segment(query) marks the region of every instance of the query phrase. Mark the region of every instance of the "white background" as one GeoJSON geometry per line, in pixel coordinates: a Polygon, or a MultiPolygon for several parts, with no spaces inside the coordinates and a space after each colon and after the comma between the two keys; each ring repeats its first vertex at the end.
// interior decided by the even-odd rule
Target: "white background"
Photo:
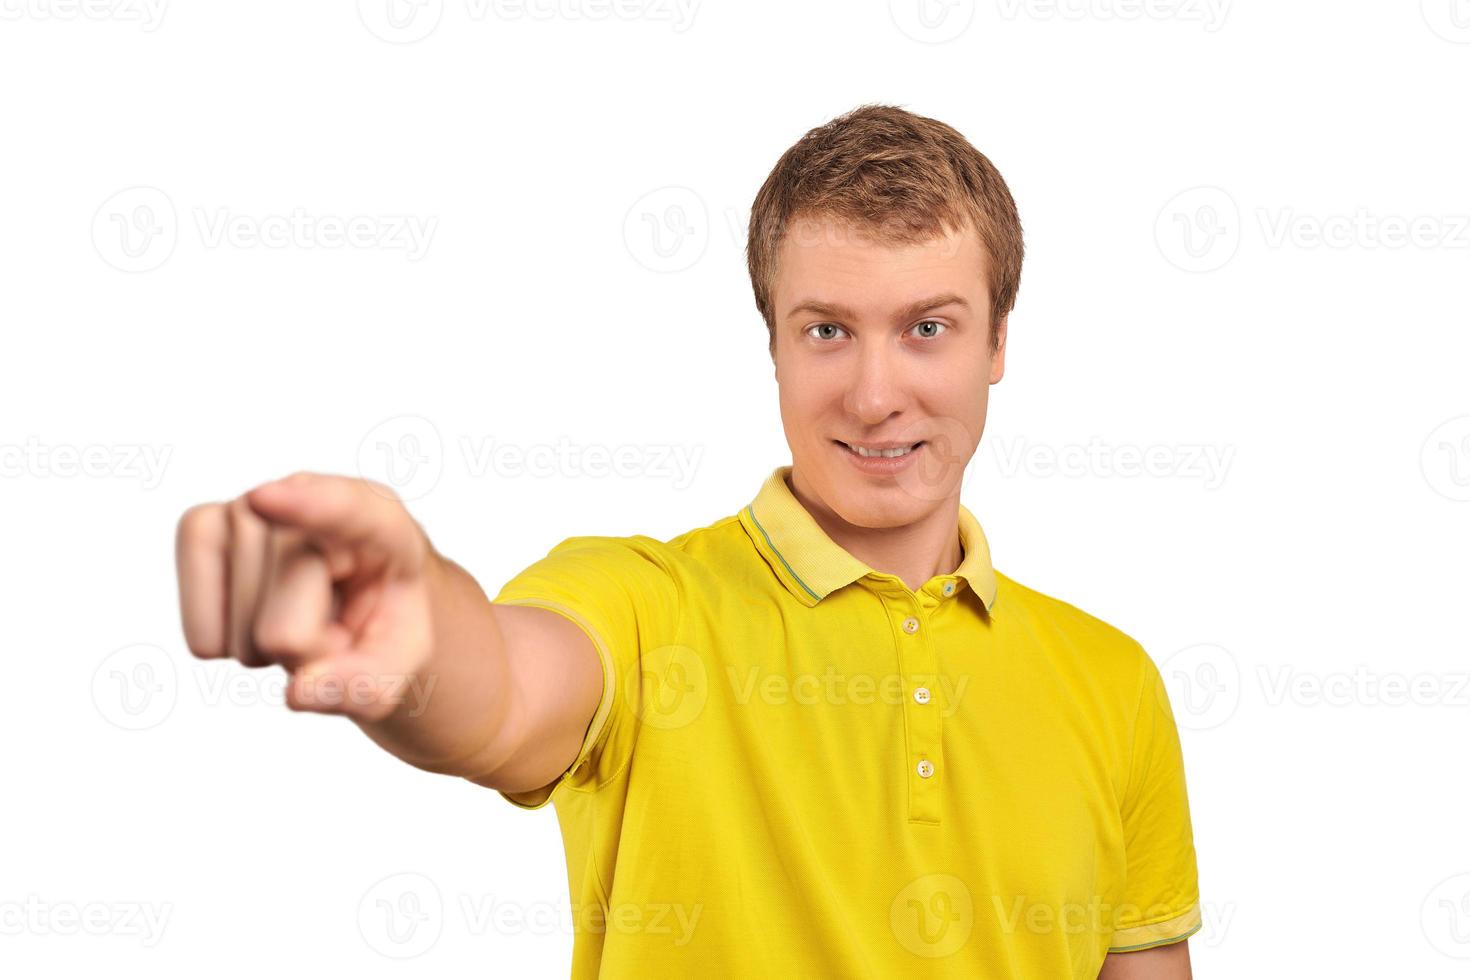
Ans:
{"type": "Polygon", "coordinates": [[[182,510],[301,468],[395,479],[439,549],[470,569],[489,592],[572,533],[674,535],[736,512],[789,455],[742,252],[749,204],[777,156],[807,130],[862,102],[891,102],[953,124],[1002,169],[1019,204],[1029,247],[1004,377],[964,490],[1003,573],[1101,617],[1141,640],[1166,673],[1184,741],[1206,923],[1190,943],[1198,975],[1463,977],[1470,963],[1465,552],[1470,545],[1469,196],[1470,5],[1463,0],[1368,3],[1139,0],[745,3],[501,6],[432,0],[394,26],[385,4],[0,1],[0,257],[5,376],[0,393],[0,581],[6,642],[0,713],[5,762],[0,851],[0,972],[8,976],[252,977],[336,970],[363,977],[566,977],[572,948],[564,861],[554,811],[521,812],[489,791],[402,765],[340,718],[292,713],[281,705],[281,672],[192,659],[179,628],[172,537],[182,510]],[[569,455],[534,473],[489,450],[541,454],[562,445],[569,455]],[[624,447],[623,473],[594,471],[583,454],[624,447]],[[353,242],[330,245],[333,226],[355,219],[353,242]]]}

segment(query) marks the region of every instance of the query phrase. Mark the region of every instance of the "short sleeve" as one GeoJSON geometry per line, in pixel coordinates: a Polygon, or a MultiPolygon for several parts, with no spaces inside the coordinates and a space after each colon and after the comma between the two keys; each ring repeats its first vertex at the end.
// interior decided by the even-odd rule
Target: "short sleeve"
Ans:
{"type": "Polygon", "coordinates": [[[492,603],[537,606],[557,613],[579,626],[595,646],[603,671],[603,691],[575,760],[557,780],[537,790],[500,794],[515,805],[527,809],[541,809],[563,785],[580,790],[596,789],[622,769],[631,754],[636,730],[625,681],[637,684],[642,653],[672,642],[677,629],[679,601],[669,557],[669,546],[645,535],[625,537],[581,536],[567,538],[504,585],[492,603]]]}
{"type": "Polygon", "coordinates": [[[1117,908],[1109,951],[1123,952],[1176,942],[1198,931],[1201,925],[1196,859],[1181,746],[1169,698],[1157,665],[1140,649],[1143,676],[1139,692],[1128,777],[1121,813],[1126,855],[1126,877],[1123,900],[1117,908]]]}

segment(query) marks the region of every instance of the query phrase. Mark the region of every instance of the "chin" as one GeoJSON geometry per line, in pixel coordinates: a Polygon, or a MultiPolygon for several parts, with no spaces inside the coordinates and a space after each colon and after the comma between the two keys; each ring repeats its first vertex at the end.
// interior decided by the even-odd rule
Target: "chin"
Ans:
{"type": "Polygon", "coordinates": [[[861,474],[846,474],[839,470],[835,473],[826,470],[814,484],[818,496],[837,516],[850,525],[868,528],[896,527],[912,523],[921,516],[924,502],[915,498],[898,485],[877,485],[865,480],[861,474]]]}

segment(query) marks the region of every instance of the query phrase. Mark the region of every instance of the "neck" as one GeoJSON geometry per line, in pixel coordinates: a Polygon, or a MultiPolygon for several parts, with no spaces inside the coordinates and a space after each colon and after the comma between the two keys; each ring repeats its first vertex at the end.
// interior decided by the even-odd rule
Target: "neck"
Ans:
{"type": "Polygon", "coordinates": [[[941,501],[935,509],[914,523],[891,527],[868,528],[848,523],[817,497],[794,469],[786,475],[786,483],[798,501],[836,544],[874,570],[898,576],[911,591],[917,591],[934,576],[954,572],[963,558],[958,532],[959,491],[941,501]]]}

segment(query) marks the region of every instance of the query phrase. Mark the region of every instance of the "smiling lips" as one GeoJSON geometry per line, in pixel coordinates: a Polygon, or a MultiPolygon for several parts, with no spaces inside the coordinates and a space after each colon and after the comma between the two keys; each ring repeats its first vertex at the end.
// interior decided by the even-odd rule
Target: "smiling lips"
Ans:
{"type": "Polygon", "coordinates": [[[897,458],[905,455],[924,444],[924,440],[912,443],[889,443],[880,442],[869,444],[858,444],[848,443],[841,440],[833,440],[854,454],[864,458],[897,458]]]}

